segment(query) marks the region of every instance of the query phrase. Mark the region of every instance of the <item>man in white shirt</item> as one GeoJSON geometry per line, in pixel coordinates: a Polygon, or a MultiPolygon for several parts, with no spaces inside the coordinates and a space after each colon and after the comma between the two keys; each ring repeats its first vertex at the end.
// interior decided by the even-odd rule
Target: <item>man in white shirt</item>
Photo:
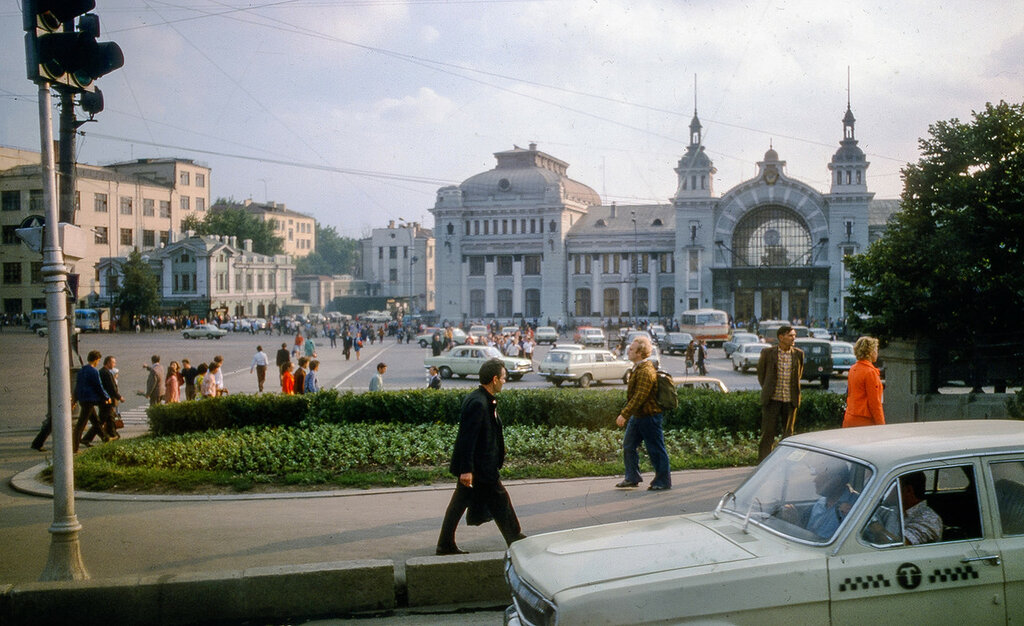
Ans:
{"type": "Polygon", "coordinates": [[[267,354],[263,351],[262,346],[257,346],[256,352],[250,369],[250,373],[256,372],[258,387],[258,392],[261,393],[264,391],[264,384],[266,376],[266,371],[269,360],[267,354]]]}
{"type": "Polygon", "coordinates": [[[218,364],[218,367],[215,374],[216,392],[216,396],[227,395],[229,391],[224,387],[223,366],[224,358],[220,355],[216,355],[214,358],[214,362],[218,364]]]}
{"type": "Polygon", "coordinates": [[[380,391],[384,390],[384,385],[383,376],[388,366],[383,362],[381,362],[376,365],[377,373],[371,380],[369,386],[369,391],[380,391]]]}

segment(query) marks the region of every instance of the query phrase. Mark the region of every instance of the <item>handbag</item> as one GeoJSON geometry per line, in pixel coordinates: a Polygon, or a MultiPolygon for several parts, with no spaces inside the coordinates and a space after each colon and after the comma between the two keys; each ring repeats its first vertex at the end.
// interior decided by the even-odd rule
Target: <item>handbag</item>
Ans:
{"type": "Polygon", "coordinates": [[[116,413],[115,411],[114,426],[116,429],[120,429],[124,428],[124,422],[118,410],[116,413]]]}

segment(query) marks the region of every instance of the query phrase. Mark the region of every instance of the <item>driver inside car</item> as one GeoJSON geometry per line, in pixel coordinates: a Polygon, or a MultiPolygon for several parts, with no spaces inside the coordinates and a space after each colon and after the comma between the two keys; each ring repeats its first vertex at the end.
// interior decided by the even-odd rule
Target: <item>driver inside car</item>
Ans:
{"type": "Polygon", "coordinates": [[[786,521],[802,526],[822,539],[828,539],[833,535],[852,507],[859,494],[850,486],[850,469],[845,463],[811,467],[810,471],[814,477],[814,484],[816,492],[819,496],[806,515],[806,520],[802,519],[798,510],[791,504],[785,505],[778,516],[786,521]]]}

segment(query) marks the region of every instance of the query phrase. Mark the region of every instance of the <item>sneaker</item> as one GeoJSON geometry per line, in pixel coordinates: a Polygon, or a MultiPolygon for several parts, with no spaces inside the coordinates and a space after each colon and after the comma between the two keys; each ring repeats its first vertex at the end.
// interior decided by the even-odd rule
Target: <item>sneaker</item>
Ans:
{"type": "Polygon", "coordinates": [[[616,488],[636,488],[639,483],[631,481],[624,480],[615,485],[616,488]]]}

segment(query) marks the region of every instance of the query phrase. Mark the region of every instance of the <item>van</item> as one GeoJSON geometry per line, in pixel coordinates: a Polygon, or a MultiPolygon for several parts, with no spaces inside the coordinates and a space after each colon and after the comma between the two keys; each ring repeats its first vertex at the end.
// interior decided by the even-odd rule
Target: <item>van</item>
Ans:
{"type": "Polygon", "coordinates": [[[820,381],[821,389],[828,389],[829,381],[833,368],[833,363],[831,351],[831,342],[807,337],[802,338],[798,337],[793,344],[804,352],[804,362],[803,379],[810,381],[820,381]]]}
{"type": "Polygon", "coordinates": [[[46,309],[35,309],[31,311],[29,325],[29,331],[36,332],[38,328],[47,326],[46,313],[46,309]]]}

